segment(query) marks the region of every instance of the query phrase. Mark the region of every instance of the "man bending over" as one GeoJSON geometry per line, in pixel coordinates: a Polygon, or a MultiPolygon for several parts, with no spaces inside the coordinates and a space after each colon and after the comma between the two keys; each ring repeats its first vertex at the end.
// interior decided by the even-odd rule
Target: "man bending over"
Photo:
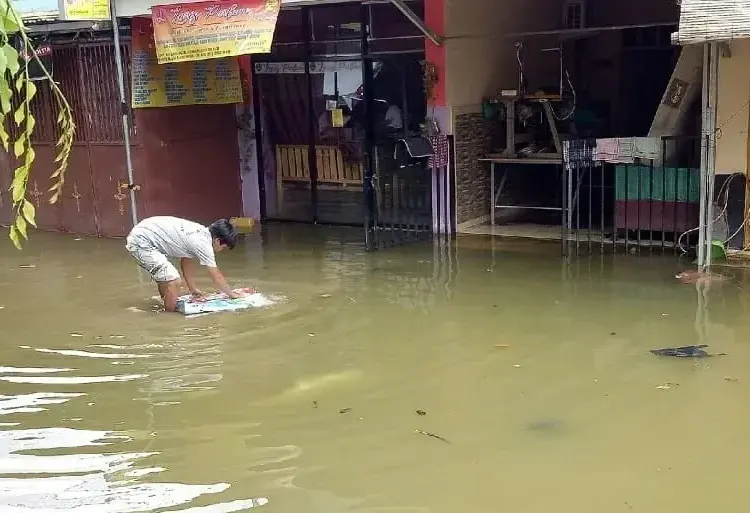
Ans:
{"type": "Polygon", "coordinates": [[[166,311],[175,312],[181,284],[180,274],[168,258],[179,258],[182,275],[191,294],[197,299],[203,298],[203,294],[195,285],[195,268],[193,259],[206,268],[216,286],[231,298],[243,297],[231,289],[216,264],[215,253],[227,248],[231,249],[235,247],[237,240],[236,231],[227,219],[220,219],[207,227],[181,218],[166,216],[157,216],[142,220],[131,231],[126,240],[126,249],[143,269],[147,271],[156,283],[166,311]]]}

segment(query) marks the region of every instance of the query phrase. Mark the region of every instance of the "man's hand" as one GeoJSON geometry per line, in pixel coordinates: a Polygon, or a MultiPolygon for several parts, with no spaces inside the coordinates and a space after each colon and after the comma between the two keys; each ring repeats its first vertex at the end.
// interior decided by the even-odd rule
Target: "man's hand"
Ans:
{"type": "Polygon", "coordinates": [[[246,294],[243,292],[231,291],[228,295],[230,299],[238,299],[244,297],[246,294]]]}
{"type": "Polygon", "coordinates": [[[191,259],[187,258],[180,258],[180,265],[184,279],[185,283],[193,298],[197,300],[198,298],[203,296],[203,293],[197,288],[195,284],[194,273],[195,266],[191,259]]]}
{"type": "Polygon", "coordinates": [[[203,302],[206,301],[205,295],[202,291],[198,289],[193,289],[195,290],[191,290],[192,299],[199,302],[203,302]]]}

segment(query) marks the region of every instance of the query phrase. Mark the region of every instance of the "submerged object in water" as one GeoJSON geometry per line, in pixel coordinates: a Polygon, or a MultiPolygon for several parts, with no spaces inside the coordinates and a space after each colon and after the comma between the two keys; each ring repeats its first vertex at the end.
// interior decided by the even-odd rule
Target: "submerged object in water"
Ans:
{"type": "Polygon", "coordinates": [[[658,356],[681,357],[696,358],[700,358],[714,356],[724,355],[727,353],[722,353],[710,354],[704,350],[708,345],[695,345],[680,347],[673,347],[651,350],[651,353],[658,356]]]}
{"type": "Polygon", "coordinates": [[[676,279],[685,284],[691,284],[711,282],[720,282],[727,281],[729,278],[723,274],[697,271],[684,271],[675,275],[676,279]]]}
{"type": "Polygon", "coordinates": [[[560,432],[564,430],[566,426],[566,423],[560,419],[556,418],[538,418],[526,424],[526,428],[528,431],[545,432],[560,432]]]}
{"type": "Polygon", "coordinates": [[[360,369],[347,369],[343,371],[335,372],[298,380],[293,388],[287,390],[286,395],[297,395],[301,393],[307,393],[328,387],[332,385],[360,380],[363,374],[360,369]]]}
{"type": "MultiPolygon", "coordinates": [[[[292,400],[314,394],[321,393],[330,388],[334,388],[338,386],[349,385],[362,380],[363,372],[359,369],[354,368],[341,371],[300,379],[291,387],[283,391],[280,395],[276,395],[265,399],[263,403],[273,403],[286,400],[292,400]]],[[[313,401],[313,405],[316,409],[318,405],[317,398],[313,401]]]]}

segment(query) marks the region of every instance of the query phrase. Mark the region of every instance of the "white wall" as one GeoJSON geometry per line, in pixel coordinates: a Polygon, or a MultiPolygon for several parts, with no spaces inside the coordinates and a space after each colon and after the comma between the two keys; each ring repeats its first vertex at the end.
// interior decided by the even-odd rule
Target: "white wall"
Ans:
{"type": "Polygon", "coordinates": [[[721,128],[717,135],[717,145],[716,166],[718,174],[728,174],[736,172],[746,173],[748,161],[748,127],[750,116],[748,109],[748,103],[750,99],[750,72],[747,67],[750,62],[750,38],[731,42],[731,57],[721,59],[719,65],[718,101],[717,126],[721,128]]]}
{"type": "MultiPolygon", "coordinates": [[[[515,40],[507,34],[529,31],[560,29],[562,13],[560,0],[445,0],[446,18],[446,57],[447,79],[446,88],[447,102],[455,115],[471,112],[478,112],[484,97],[496,94],[503,88],[515,88],[517,81],[517,68],[514,45],[515,40]]],[[[531,54],[527,59],[534,59],[531,54]]]]}

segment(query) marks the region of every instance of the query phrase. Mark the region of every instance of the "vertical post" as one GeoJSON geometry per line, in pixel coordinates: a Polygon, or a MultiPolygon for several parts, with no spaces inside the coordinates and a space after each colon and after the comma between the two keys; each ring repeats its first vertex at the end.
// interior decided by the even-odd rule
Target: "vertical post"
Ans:
{"type": "Polygon", "coordinates": [[[306,59],[305,60],[305,74],[307,102],[308,130],[308,153],[310,189],[311,213],[311,219],[314,225],[319,222],[318,216],[318,175],[316,151],[316,136],[318,132],[318,126],[316,112],[313,97],[314,93],[310,69],[312,58],[312,44],[314,37],[312,11],[310,7],[303,7],[303,17],[306,26],[304,38],[306,59]]]}
{"type": "Polygon", "coordinates": [[[495,226],[495,215],[497,200],[495,194],[496,194],[495,185],[496,163],[493,159],[490,163],[490,183],[491,187],[490,196],[490,222],[491,226],[495,226]]]}
{"type": "MultiPolygon", "coordinates": [[[[743,225],[744,223],[743,238],[743,250],[747,250],[750,249],[750,181],[748,178],[750,174],[750,137],[747,137],[747,155],[745,181],[745,190],[744,213],[744,218],[743,225]]],[[[750,112],[748,115],[747,126],[750,127],[750,112]]]]}
{"type": "Polygon", "coordinates": [[[716,141],[718,98],[718,78],[719,54],[718,43],[712,42],[710,45],[710,58],[709,83],[708,97],[710,108],[708,112],[709,118],[709,127],[707,155],[707,178],[706,223],[705,238],[706,250],[705,263],[706,267],[710,267],[712,258],[713,227],[714,221],[714,211],[713,206],[715,185],[716,167],[716,141]]]}
{"type": "Polygon", "coordinates": [[[362,4],[360,13],[361,31],[361,52],[363,95],[364,109],[364,160],[363,189],[365,205],[365,224],[366,246],[368,251],[378,249],[379,243],[378,225],[379,219],[379,200],[376,189],[378,185],[378,165],[376,151],[373,142],[374,138],[373,111],[372,101],[374,82],[372,69],[374,61],[368,57],[369,51],[370,11],[368,5],[362,4]]]}
{"type": "Polygon", "coordinates": [[[255,71],[255,62],[251,60],[251,84],[253,117],[254,125],[257,163],[258,169],[259,200],[260,204],[260,219],[261,225],[268,218],[265,177],[264,140],[261,107],[261,99],[258,76],[255,71]]]}
{"type": "Polygon", "coordinates": [[[137,225],[138,219],[136,207],[135,190],[130,142],[130,129],[127,100],[125,94],[124,79],[124,75],[120,42],[119,29],[116,12],[115,1],[110,0],[110,11],[114,42],[114,52],[117,71],[117,76],[122,116],[123,132],[128,178],[128,187],[130,192],[131,214],[133,226],[137,225]]]}
{"type": "Polygon", "coordinates": [[[705,236],[706,192],[707,160],[708,150],[709,118],[708,114],[709,104],[708,98],[710,55],[709,43],[703,44],[703,67],[702,100],[701,145],[700,168],[699,227],[698,258],[697,262],[699,269],[705,268],[705,236]]]}

